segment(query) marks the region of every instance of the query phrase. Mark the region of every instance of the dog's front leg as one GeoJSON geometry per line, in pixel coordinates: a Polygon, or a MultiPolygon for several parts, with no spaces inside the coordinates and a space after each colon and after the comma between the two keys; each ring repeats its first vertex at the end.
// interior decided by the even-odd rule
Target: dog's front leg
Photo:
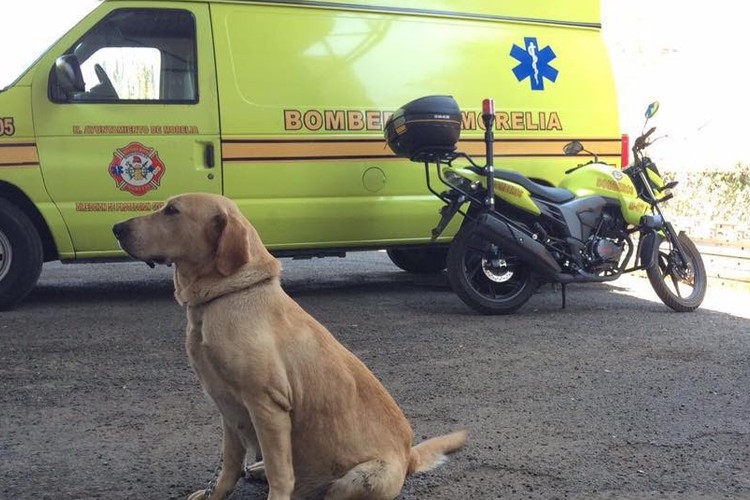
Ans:
{"type": "Polygon", "coordinates": [[[268,500],[290,500],[295,484],[292,456],[291,423],[290,409],[282,408],[269,398],[268,400],[260,403],[256,402],[250,412],[252,416],[262,453],[269,490],[268,500]]]}
{"type": "Polygon", "coordinates": [[[214,489],[200,490],[195,492],[188,497],[188,500],[223,500],[231,493],[242,474],[246,450],[239,436],[233,428],[227,423],[226,419],[222,418],[223,434],[222,468],[215,485],[214,489]]]}

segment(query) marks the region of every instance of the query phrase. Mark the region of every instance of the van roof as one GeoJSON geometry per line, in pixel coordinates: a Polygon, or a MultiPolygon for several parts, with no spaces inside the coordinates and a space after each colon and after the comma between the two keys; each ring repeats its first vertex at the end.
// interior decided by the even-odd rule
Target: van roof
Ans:
{"type": "MultiPolygon", "coordinates": [[[[405,8],[403,0],[209,0],[213,3],[262,4],[272,4],[290,6],[302,6],[324,8],[337,8],[373,12],[391,12],[414,15],[467,18],[480,20],[522,22],[577,26],[595,28],[600,28],[600,0],[578,0],[574,2],[550,2],[546,0],[475,0],[468,2],[461,0],[410,0],[405,8]]],[[[205,3],[205,0],[176,0],[184,2],[196,2],[205,3]]]]}

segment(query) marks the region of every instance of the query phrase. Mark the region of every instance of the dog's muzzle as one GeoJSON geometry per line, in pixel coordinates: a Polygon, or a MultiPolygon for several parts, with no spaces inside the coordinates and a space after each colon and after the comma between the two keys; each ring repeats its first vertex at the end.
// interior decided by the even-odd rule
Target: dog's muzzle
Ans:
{"type": "Polygon", "coordinates": [[[149,267],[154,268],[156,264],[151,260],[145,260],[140,258],[128,249],[128,239],[131,233],[129,225],[125,222],[115,224],[112,228],[112,231],[117,240],[120,247],[130,256],[139,260],[143,260],[149,267]]]}
{"type": "Polygon", "coordinates": [[[129,228],[127,224],[123,222],[115,224],[112,228],[112,231],[117,240],[121,243],[125,240],[130,232],[129,228]]]}

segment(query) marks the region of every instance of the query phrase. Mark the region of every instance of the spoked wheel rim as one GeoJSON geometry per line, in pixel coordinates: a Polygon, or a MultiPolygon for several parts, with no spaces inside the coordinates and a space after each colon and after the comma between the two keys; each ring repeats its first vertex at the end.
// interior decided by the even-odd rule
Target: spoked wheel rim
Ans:
{"type": "Polygon", "coordinates": [[[8,273],[11,266],[12,256],[12,248],[8,239],[4,232],[0,231],[0,281],[5,278],[8,273]]]}
{"type": "Polygon", "coordinates": [[[685,300],[689,300],[696,296],[700,292],[700,288],[696,282],[696,275],[693,263],[688,255],[685,262],[680,258],[679,254],[669,241],[663,241],[659,248],[657,256],[657,265],[660,277],[669,292],[676,297],[685,300]]]}
{"type": "Polygon", "coordinates": [[[707,276],[703,260],[696,246],[685,233],[680,233],[677,238],[681,252],[676,248],[676,244],[670,235],[661,238],[659,244],[653,248],[653,262],[647,269],[648,278],[655,292],[666,305],[677,312],[690,312],[699,307],[703,300],[707,289],[707,276]]]}
{"type": "Polygon", "coordinates": [[[499,247],[486,240],[478,235],[474,235],[468,240],[463,262],[463,269],[467,281],[477,294],[490,301],[507,302],[522,293],[528,281],[528,269],[517,256],[504,253],[499,247]]]}

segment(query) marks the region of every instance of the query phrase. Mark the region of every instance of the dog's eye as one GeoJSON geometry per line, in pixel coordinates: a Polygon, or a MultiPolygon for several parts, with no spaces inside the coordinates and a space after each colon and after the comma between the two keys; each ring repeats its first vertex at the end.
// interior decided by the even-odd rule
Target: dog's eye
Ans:
{"type": "Polygon", "coordinates": [[[173,205],[169,204],[164,207],[164,214],[169,215],[175,215],[179,213],[179,210],[173,205]]]}

